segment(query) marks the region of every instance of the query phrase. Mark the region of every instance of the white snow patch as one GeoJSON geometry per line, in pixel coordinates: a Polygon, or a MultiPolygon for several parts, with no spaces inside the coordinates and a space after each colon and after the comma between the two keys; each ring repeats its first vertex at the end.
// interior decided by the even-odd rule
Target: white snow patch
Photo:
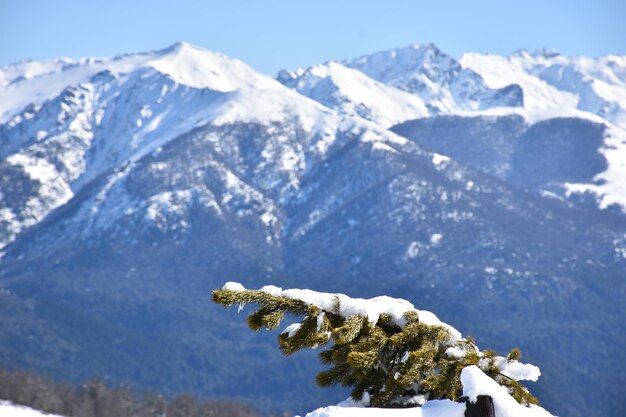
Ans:
{"type": "Polygon", "coordinates": [[[512,397],[508,394],[507,389],[482,372],[477,366],[470,366],[463,369],[461,373],[461,382],[463,386],[463,395],[468,397],[471,402],[476,402],[478,395],[484,395],[491,396],[494,402],[495,414],[499,417],[548,417],[552,415],[542,408],[537,406],[525,407],[521,405],[512,397]]]}
{"type": "Polygon", "coordinates": [[[264,212],[260,217],[261,222],[266,226],[270,226],[277,221],[277,219],[275,215],[270,212],[264,212]]]}
{"type": "Polygon", "coordinates": [[[290,338],[294,336],[297,332],[300,329],[301,325],[300,323],[293,323],[285,328],[281,333],[284,334],[288,334],[289,339],[290,338]]]}
{"type": "Polygon", "coordinates": [[[387,144],[380,142],[374,142],[372,148],[375,150],[379,150],[387,152],[396,153],[396,154],[399,152],[387,144]]]}
{"type": "Polygon", "coordinates": [[[452,347],[447,348],[445,352],[448,357],[455,358],[460,358],[464,357],[466,352],[461,349],[457,347],[454,346],[452,347]]]}
{"type": "Polygon", "coordinates": [[[430,239],[430,243],[433,245],[438,245],[441,240],[443,237],[443,235],[439,233],[435,233],[431,235],[430,239]]]}
{"type": "MultiPolygon", "coordinates": [[[[307,414],[306,417],[463,417],[466,405],[448,400],[434,400],[425,402],[421,407],[405,408],[370,408],[349,399],[335,406],[332,406],[319,409],[307,414]]],[[[415,402],[421,402],[417,398],[415,402]]]]}
{"type": "Polygon", "coordinates": [[[432,161],[435,166],[439,166],[441,164],[446,163],[450,161],[450,158],[446,156],[437,153],[433,153],[432,160],[432,161]]]}
{"type": "Polygon", "coordinates": [[[518,381],[522,380],[537,381],[541,374],[540,370],[536,365],[522,363],[515,361],[507,362],[506,358],[502,357],[497,357],[496,366],[500,369],[502,374],[518,381]]]}
{"type": "Polygon", "coordinates": [[[34,181],[39,183],[38,189],[26,202],[24,210],[20,213],[23,220],[19,220],[15,214],[7,208],[0,212],[0,219],[6,221],[9,227],[8,236],[4,241],[0,241],[0,248],[14,239],[17,233],[28,227],[37,223],[53,209],[62,205],[69,201],[74,195],[69,185],[50,162],[42,158],[37,158],[30,155],[18,153],[10,156],[5,160],[8,164],[21,167],[26,174],[34,181]]]}
{"type": "Polygon", "coordinates": [[[597,184],[577,183],[565,183],[566,191],[568,196],[574,193],[581,193],[590,192],[594,194],[598,197],[600,209],[604,209],[614,204],[619,206],[624,213],[626,213],[626,130],[620,128],[616,126],[609,126],[604,144],[600,151],[606,159],[608,165],[607,170],[597,175],[594,180],[597,184]]]}
{"type": "Polygon", "coordinates": [[[422,407],[404,408],[381,408],[365,407],[360,404],[348,401],[343,402],[336,406],[332,406],[318,409],[305,415],[305,417],[463,417],[466,405],[448,400],[435,400],[426,402],[422,407]]]}
{"type": "Polygon", "coordinates": [[[153,221],[167,223],[169,215],[173,215],[180,218],[186,214],[189,205],[192,199],[192,190],[178,190],[176,191],[168,191],[157,194],[150,197],[147,202],[146,217],[153,221]]]}
{"type": "Polygon", "coordinates": [[[0,416],[5,417],[63,417],[55,414],[48,414],[38,410],[33,409],[29,407],[15,405],[10,402],[6,401],[0,401],[0,416]]]}
{"type": "Polygon", "coordinates": [[[278,296],[280,296],[282,293],[282,288],[272,285],[268,285],[261,288],[261,291],[265,292],[271,295],[278,296]]]}
{"type": "Polygon", "coordinates": [[[408,247],[405,254],[405,257],[409,259],[413,259],[417,257],[420,253],[421,243],[416,241],[412,241],[410,245],[408,247]]]}
{"type": "Polygon", "coordinates": [[[239,291],[243,291],[246,289],[245,288],[242,284],[235,282],[226,282],[222,288],[224,290],[239,291]]]}

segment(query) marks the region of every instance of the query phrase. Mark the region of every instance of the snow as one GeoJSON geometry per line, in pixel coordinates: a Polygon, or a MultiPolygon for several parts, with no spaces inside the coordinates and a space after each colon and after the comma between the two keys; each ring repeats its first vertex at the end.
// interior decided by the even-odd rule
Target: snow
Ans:
{"type": "Polygon", "coordinates": [[[299,329],[300,329],[301,325],[300,323],[292,323],[292,324],[286,327],[281,333],[284,334],[288,334],[289,339],[290,338],[294,336],[299,329]]]}
{"type": "Polygon", "coordinates": [[[511,378],[518,381],[525,380],[533,381],[537,381],[541,374],[540,370],[538,367],[531,364],[526,364],[515,361],[507,362],[505,358],[500,357],[496,362],[496,366],[500,369],[502,374],[511,378]]]}
{"type": "Polygon", "coordinates": [[[437,166],[439,165],[447,162],[450,161],[450,158],[446,156],[437,153],[433,153],[432,160],[433,164],[437,166]]]}
{"type": "Polygon", "coordinates": [[[512,83],[518,84],[524,92],[524,108],[529,110],[538,109],[576,109],[593,113],[612,123],[626,127],[626,57],[610,56],[596,58],[580,57],[570,57],[541,50],[531,54],[523,50],[509,56],[501,56],[490,54],[465,53],[460,61],[462,66],[479,73],[490,87],[499,88],[512,83]]]}
{"type": "MultiPolygon", "coordinates": [[[[375,324],[382,313],[388,314],[396,325],[403,327],[406,323],[403,315],[411,310],[417,312],[420,322],[430,325],[437,325],[446,328],[450,333],[451,343],[455,343],[462,338],[461,333],[453,327],[439,320],[435,314],[426,310],[419,310],[406,300],[382,296],[367,299],[357,298],[352,298],[344,294],[336,293],[326,293],[305,289],[290,289],[284,290],[274,286],[265,286],[259,290],[275,296],[282,296],[299,300],[317,307],[322,310],[335,313],[347,318],[356,315],[367,317],[369,322],[375,324]]],[[[241,291],[245,289],[241,284],[230,282],[222,289],[228,289],[234,291],[241,291]]]]}
{"type": "MultiPolygon", "coordinates": [[[[104,174],[108,176],[90,212],[89,224],[105,224],[104,218],[117,219],[121,213],[132,213],[142,206],[146,208],[146,219],[160,222],[159,227],[169,226],[164,220],[170,213],[180,217],[190,202],[189,196],[176,191],[171,195],[154,196],[148,201],[128,201],[129,207],[114,206],[116,213],[105,213],[100,210],[108,198],[115,195],[122,201],[124,192],[118,189],[143,157],[157,152],[174,139],[202,125],[222,126],[232,124],[259,123],[271,130],[274,125],[291,125],[262,151],[264,168],[274,178],[268,178],[267,188],[274,188],[278,181],[269,168],[277,168],[287,178],[285,189],[298,190],[300,177],[312,159],[322,157],[335,145],[341,129],[370,129],[363,120],[348,120],[234,59],[184,43],[179,43],[163,50],[101,59],[70,60],[64,59],[41,63],[16,64],[0,69],[0,123],[6,122],[10,139],[1,145],[2,158],[15,153],[8,163],[22,166],[32,179],[41,183],[34,191],[24,220],[12,207],[0,207],[3,224],[9,232],[0,246],[13,240],[18,233],[40,221],[53,209],[68,202],[88,184],[104,174]],[[298,141],[288,132],[299,131],[298,141]],[[30,104],[28,112],[17,114],[30,104]],[[96,213],[101,219],[93,220],[96,213]]],[[[257,216],[269,227],[277,221],[272,201],[238,178],[225,167],[217,167],[228,188],[219,202],[206,190],[195,188],[188,190],[221,214],[220,204],[238,200],[259,200],[264,210],[257,216]]],[[[374,126],[380,136],[393,137],[378,127],[374,126]]],[[[219,149],[220,143],[218,139],[214,146],[219,149]]]]}
{"type": "Polygon", "coordinates": [[[409,259],[413,259],[419,256],[422,245],[420,242],[416,241],[412,241],[407,248],[405,254],[405,258],[409,259]]]}
{"type": "Polygon", "coordinates": [[[599,207],[603,209],[615,204],[621,207],[622,211],[626,214],[626,130],[615,126],[609,126],[606,136],[605,143],[601,149],[601,153],[603,154],[607,161],[608,166],[606,171],[600,173],[594,179],[594,183],[590,184],[580,183],[564,183],[568,194],[590,192],[596,195],[599,201],[599,207]]]}
{"type": "Polygon", "coordinates": [[[0,122],[4,121],[30,103],[38,104],[57,96],[68,86],[80,84],[102,71],[107,70],[114,74],[125,74],[144,69],[154,69],[167,76],[176,82],[190,87],[221,92],[231,92],[243,87],[253,88],[260,78],[264,79],[266,84],[272,80],[268,77],[262,76],[240,61],[182,42],[180,42],[162,50],[151,52],[124,55],[112,58],[95,59],[91,58],[78,60],[62,59],[30,64],[16,64],[0,69],[0,79],[12,79],[0,88],[0,122]],[[27,72],[23,79],[16,81],[16,73],[27,72]],[[37,65],[37,71],[32,71],[33,65],[37,65]]]}
{"type": "Polygon", "coordinates": [[[495,413],[497,417],[548,417],[552,415],[541,407],[535,406],[525,407],[521,405],[512,397],[508,393],[505,387],[502,386],[485,374],[477,366],[470,366],[463,369],[461,373],[461,382],[463,386],[463,395],[468,397],[471,402],[475,402],[480,394],[493,397],[495,413]]]}
{"type": "MultiPolygon", "coordinates": [[[[572,58],[544,52],[531,55],[524,51],[507,57],[466,53],[459,62],[428,43],[376,53],[341,63],[331,62],[279,75],[280,82],[255,71],[241,61],[181,41],[165,49],[110,58],[60,59],[44,62],[23,62],[0,68],[0,123],[7,127],[10,140],[3,143],[2,157],[24,168],[30,177],[41,184],[29,200],[26,217],[9,207],[0,207],[0,217],[10,232],[5,244],[26,228],[40,221],[53,209],[70,201],[84,186],[105,173],[111,173],[106,192],[99,193],[101,202],[136,165],[132,164],[158,150],[176,138],[202,125],[223,126],[231,124],[259,123],[271,129],[275,124],[290,125],[262,149],[262,167],[272,167],[281,172],[266,174],[260,195],[237,179],[219,202],[214,197],[209,204],[221,213],[220,204],[229,202],[236,196],[263,201],[264,211],[255,214],[269,228],[276,222],[275,209],[262,194],[282,183],[278,201],[288,201],[300,187],[300,180],[313,161],[323,158],[351,134],[358,135],[380,155],[395,153],[409,141],[385,131],[387,127],[406,120],[440,114],[453,114],[466,117],[520,115],[530,124],[556,117],[575,117],[607,125],[606,141],[601,151],[608,163],[607,170],[597,175],[591,183],[563,183],[567,193],[593,193],[602,209],[617,203],[626,213],[626,57],[572,58]],[[524,107],[498,102],[489,94],[512,83],[518,84],[524,92],[524,107]],[[292,131],[300,132],[305,139],[293,139],[292,131]]],[[[326,208],[316,211],[295,235],[304,233],[325,217],[326,208]]],[[[146,218],[153,219],[167,206],[157,199],[144,204],[151,207],[146,218]]],[[[433,153],[432,163],[443,170],[449,157],[433,153]]],[[[420,248],[413,246],[406,257],[416,257],[420,248]]],[[[222,144],[216,138],[216,150],[222,144]]]]}
{"type": "Polygon", "coordinates": [[[427,402],[421,407],[409,408],[385,409],[383,408],[365,407],[347,404],[327,407],[319,409],[305,415],[305,417],[464,417],[465,405],[447,400],[436,400],[427,402]]]}
{"type": "Polygon", "coordinates": [[[7,164],[20,167],[35,183],[36,193],[30,196],[18,216],[11,209],[4,207],[0,207],[0,220],[6,222],[8,232],[4,240],[0,240],[0,249],[9,242],[20,232],[24,229],[37,223],[51,210],[69,201],[74,195],[68,184],[53,165],[45,159],[32,156],[26,154],[18,153],[10,156],[5,160],[7,164]]]}
{"type": "Polygon", "coordinates": [[[485,55],[474,53],[465,53],[460,61],[463,66],[479,73],[491,88],[501,88],[511,84],[517,84],[521,86],[524,92],[524,107],[531,109],[546,109],[563,107],[576,108],[577,99],[574,94],[562,91],[533,75],[528,73],[524,61],[496,55],[485,55]]]}
{"type": "Polygon", "coordinates": [[[461,358],[465,355],[465,351],[457,347],[453,346],[448,348],[447,348],[445,352],[448,357],[453,358],[461,358]]]}
{"type": "Polygon", "coordinates": [[[444,53],[432,44],[415,44],[407,47],[399,48],[367,55],[351,60],[345,61],[344,65],[358,70],[375,80],[413,94],[419,96],[431,113],[448,113],[466,110],[476,110],[502,106],[518,105],[519,99],[510,100],[509,93],[505,93],[502,97],[498,96],[497,91],[489,88],[478,74],[470,69],[464,68],[452,57],[444,53]]]}
{"type": "Polygon", "coordinates": [[[330,108],[351,116],[358,116],[374,122],[386,128],[404,121],[428,116],[429,112],[422,99],[416,95],[405,92],[377,81],[356,70],[345,66],[337,62],[328,63],[307,68],[300,68],[293,72],[283,71],[278,75],[278,80],[302,94],[315,100],[330,108]]]}
{"type": "Polygon", "coordinates": [[[243,291],[246,289],[245,288],[242,284],[235,282],[226,282],[222,288],[223,290],[238,291],[243,291]]]}
{"type": "Polygon", "coordinates": [[[55,414],[48,414],[41,411],[35,410],[31,408],[23,406],[15,405],[7,401],[0,401],[0,416],[5,417],[63,417],[55,414]]]}
{"type": "Polygon", "coordinates": [[[155,224],[162,230],[166,230],[170,228],[176,229],[179,224],[183,229],[187,229],[189,225],[186,219],[189,207],[193,198],[192,190],[178,190],[163,192],[152,196],[147,199],[147,203],[145,218],[155,224]]]}
{"type": "Polygon", "coordinates": [[[443,235],[439,233],[433,233],[430,238],[430,242],[432,245],[436,245],[439,244],[439,243],[443,237],[443,235]]]}
{"type": "Polygon", "coordinates": [[[386,144],[382,142],[374,142],[372,146],[373,149],[381,151],[394,153],[397,154],[398,152],[397,150],[387,144],[386,144]]]}

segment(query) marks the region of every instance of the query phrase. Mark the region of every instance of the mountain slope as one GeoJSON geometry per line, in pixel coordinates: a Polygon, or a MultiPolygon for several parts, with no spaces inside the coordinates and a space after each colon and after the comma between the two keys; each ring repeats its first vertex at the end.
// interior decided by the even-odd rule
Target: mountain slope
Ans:
{"type": "Polygon", "coordinates": [[[405,122],[391,128],[394,132],[411,139],[428,149],[450,156],[474,168],[495,176],[512,185],[529,189],[548,195],[619,213],[626,213],[626,163],[626,131],[596,118],[557,117],[529,123],[524,113],[511,115],[489,116],[442,116],[405,122]]]}
{"type": "Polygon", "coordinates": [[[419,308],[427,308],[484,344],[505,352],[517,343],[544,372],[543,381],[534,389],[546,407],[561,415],[618,415],[620,376],[613,372],[624,359],[622,335],[605,336],[625,318],[626,220],[589,205],[545,196],[535,191],[563,173],[534,168],[530,163],[552,165],[533,157],[538,150],[571,146],[570,159],[586,168],[580,179],[584,184],[599,170],[597,151],[606,145],[607,125],[601,119],[528,121],[529,109],[513,108],[469,112],[458,108],[501,104],[472,72],[461,76],[456,64],[431,48],[418,53],[452,72],[428,80],[442,82],[442,97],[466,97],[450,106],[452,113],[405,122],[407,139],[385,128],[394,121],[423,110],[420,101],[444,113],[446,100],[429,96],[431,101],[389,88],[353,70],[332,63],[304,71],[293,79],[295,91],[230,58],[181,43],[162,51],[101,60],[22,64],[3,69],[1,80],[12,89],[39,80],[37,74],[61,86],[46,98],[32,96],[33,105],[11,113],[0,127],[2,237],[6,245],[0,263],[0,363],[37,368],[66,379],[81,380],[96,372],[115,382],[128,382],[173,393],[183,391],[246,399],[262,409],[304,411],[342,399],[345,393],[315,389],[312,378],[319,366],[313,356],[281,358],[272,335],[250,334],[230,314],[210,304],[210,290],[233,278],[252,288],[269,283],[370,297],[383,294],[410,299],[419,308]],[[358,113],[356,92],[368,91],[368,107],[389,113],[358,113]],[[461,77],[471,77],[480,88],[455,96],[461,77]],[[410,109],[378,105],[397,100],[415,105],[410,109]],[[431,149],[443,144],[448,155],[425,150],[421,143],[431,149]],[[568,128],[581,134],[568,143],[568,128]],[[304,96],[305,91],[324,105],[304,96]]]}
{"type": "Polygon", "coordinates": [[[428,116],[429,112],[421,98],[376,81],[360,72],[335,62],[331,62],[305,69],[299,69],[294,72],[284,70],[280,72],[277,78],[280,82],[306,96],[313,99],[330,108],[351,116],[359,116],[385,127],[389,127],[404,121],[428,116]]]}

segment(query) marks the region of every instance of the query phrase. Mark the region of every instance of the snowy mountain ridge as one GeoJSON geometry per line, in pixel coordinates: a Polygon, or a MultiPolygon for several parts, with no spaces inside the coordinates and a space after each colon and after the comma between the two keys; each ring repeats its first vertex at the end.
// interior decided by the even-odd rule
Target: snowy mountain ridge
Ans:
{"type": "Polygon", "coordinates": [[[435,113],[441,112],[448,113],[461,110],[477,110],[498,107],[514,107],[523,106],[523,94],[518,85],[510,85],[493,89],[487,86],[480,75],[472,70],[464,67],[456,60],[443,52],[433,44],[414,44],[407,47],[394,49],[363,56],[352,60],[344,61],[345,66],[354,68],[379,81],[420,96],[435,113]]]}
{"type": "MultiPolygon", "coordinates": [[[[376,53],[340,63],[334,62],[294,71],[282,71],[277,78],[282,83],[319,102],[344,114],[355,114],[385,126],[414,119],[432,117],[439,115],[457,115],[465,118],[519,116],[530,126],[549,119],[566,118],[586,120],[605,126],[603,144],[597,150],[607,161],[605,170],[598,171],[586,182],[566,180],[559,184],[562,196],[592,194],[602,210],[613,205],[626,212],[626,121],[626,57],[608,56],[595,59],[584,57],[575,58],[562,56],[552,51],[542,50],[532,54],[520,51],[508,57],[467,53],[458,61],[431,44],[415,45],[376,53]],[[370,77],[366,78],[349,72],[346,66],[357,70],[370,77]],[[393,90],[385,90],[371,80],[375,80],[393,90]],[[402,96],[397,89],[410,93],[402,96]]],[[[443,149],[429,148],[439,152],[443,149]]]]}
{"type": "MultiPolygon", "coordinates": [[[[293,92],[270,78],[257,73],[241,62],[181,43],[154,53],[127,55],[107,60],[55,61],[39,66],[34,63],[21,64],[28,77],[20,78],[15,76],[16,67],[8,67],[3,78],[9,81],[0,95],[8,121],[0,127],[0,134],[7,139],[0,144],[0,155],[4,160],[4,170],[21,170],[31,181],[41,186],[22,205],[19,211],[7,206],[0,207],[0,221],[6,230],[3,245],[13,239],[21,231],[39,221],[53,209],[66,203],[88,183],[103,174],[118,171],[111,181],[119,181],[137,160],[157,150],[175,137],[207,123],[217,126],[235,123],[261,123],[267,125],[278,122],[291,121],[317,140],[309,152],[324,153],[332,142],[332,133],[339,123],[329,110],[293,92]],[[26,98],[33,101],[24,111],[14,114],[26,98]],[[27,93],[39,89],[43,83],[48,87],[31,98],[27,93]]],[[[285,147],[280,152],[279,170],[296,181],[297,166],[302,164],[302,150],[299,156],[285,147]]],[[[269,148],[265,158],[275,158],[269,148]]]]}
{"type": "Polygon", "coordinates": [[[616,125],[626,126],[626,57],[609,55],[597,58],[564,56],[557,53],[543,50],[532,53],[520,51],[507,57],[487,54],[465,53],[459,61],[462,65],[479,73],[491,88],[500,88],[504,85],[512,82],[520,85],[524,92],[526,109],[547,109],[556,108],[581,110],[596,114],[616,125]]]}
{"type": "Polygon", "coordinates": [[[356,70],[350,68],[336,62],[331,62],[305,69],[300,68],[294,72],[284,70],[280,72],[277,78],[280,82],[304,95],[313,99],[330,108],[345,114],[359,116],[385,127],[389,127],[404,121],[429,116],[429,111],[421,97],[403,91],[377,81],[356,70]]]}
{"type": "Polygon", "coordinates": [[[227,57],[221,54],[202,49],[183,42],[179,42],[159,51],[121,55],[111,58],[87,58],[76,60],[64,58],[45,62],[26,61],[7,66],[0,70],[0,85],[2,89],[0,113],[0,120],[5,121],[31,103],[38,106],[43,102],[59,95],[63,89],[80,83],[103,71],[108,71],[114,74],[126,74],[143,69],[153,69],[171,78],[177,83],[197,88],[204,88],[223,93],[230,92],[247,85],[260,81],[262,85],[268,83],[260,80],[260,75],[241,62],[227,57]]]}

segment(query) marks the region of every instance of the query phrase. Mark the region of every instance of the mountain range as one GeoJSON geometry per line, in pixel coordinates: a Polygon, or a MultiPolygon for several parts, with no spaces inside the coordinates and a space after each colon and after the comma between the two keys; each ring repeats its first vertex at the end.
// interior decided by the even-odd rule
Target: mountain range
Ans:
{"type": "Polygon", "coordinates": [[[546,409],[560,416],[617,416],[623,413],[621,364],[625,362],[623,326],[626,307],[626,57],[574,58],[546,50],[501,56],[469,53],[457,60],[431,44],[415,45],[342,61],[280,72],[274,80],[239,61],[186,43],[178,43],[162,50],[114,57],[20,62],[0,70],[0,365],[30,368],[67,380],[80,380],[99,373],[108,380],[174,393],[188,390],[202,395],[246,400],[261,410],[302,412],[340,400],[344,391],[315,389],[312,378],[319,367],[313,353],[281,358],[273,334],[247,332],[240,319],[210,303],[210,291],[233,279],[251,288],[272,284],[368,297],[384,294],[407,299],[478,339],[480,345],[504,351],[519,345],[529,361],[542,366],[542,381],[531,388],[546,409]]]}

